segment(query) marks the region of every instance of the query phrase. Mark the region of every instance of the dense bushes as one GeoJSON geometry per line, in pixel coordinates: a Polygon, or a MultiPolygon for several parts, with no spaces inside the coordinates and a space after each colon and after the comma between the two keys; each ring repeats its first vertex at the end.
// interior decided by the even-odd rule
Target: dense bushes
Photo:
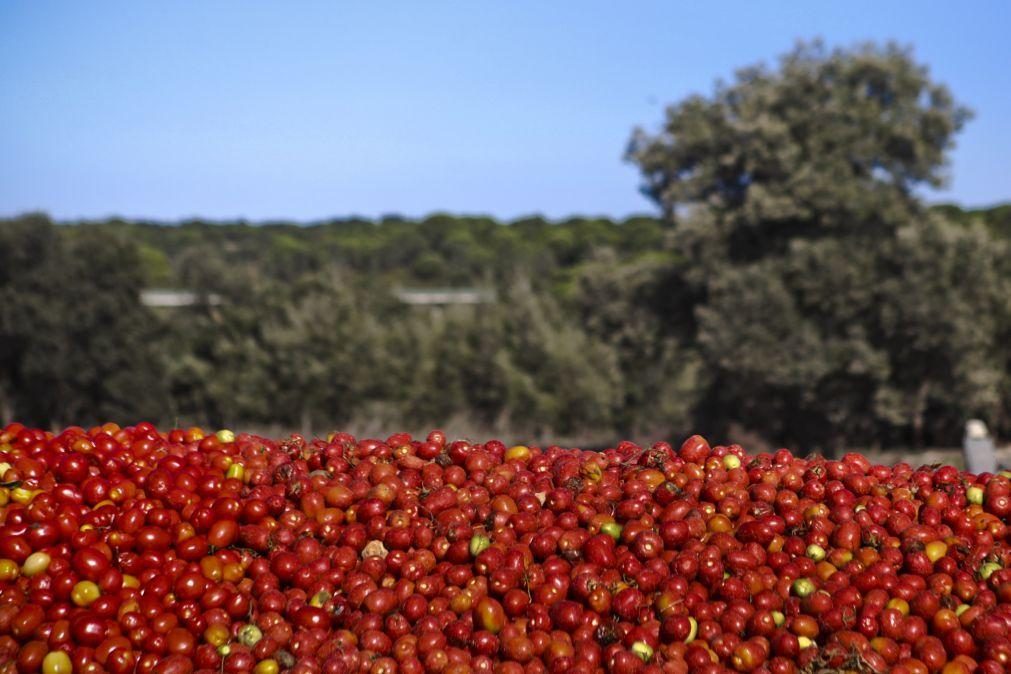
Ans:
{"type": "MultiPolygon", "coordinates": [[[[141,417],[217,425],[241,423],[316,428],[452,423],[475,433],[488,428],[519,437],[548,436],[600,443],[621,434],[657,437],[699,426],[724,431],[733,422],[775,441],[828,447],[844,443],[956,442],[965,417],[981,416],[1006,429],[1008,409],[1006,287],[1010,280],[998,242],[981,227],[955,226],[932,216],[928,224],[900,232],[889,247],[874,249],[830,238],[801,245],[785,260],[726,267],[715,271],[703,298],[691,279],[696,269],[667,242],[643,254],[623,245],[624,225],[608,224],[618,233],[609,244],[580,242],[577,226],[563,255],[542,241],[521,256],[494,255],[471,284],[495,286],[499,300],[478,306],[409,307],[391,294],[396,287],[423,285],[426,279],[358,253],[351,259],[307,243],[307,260],[295,268],[281,262],[287,251],[255,243],[265,235],[258,227],[233,227],[228,243],[216,242],[219,224],[173,228],[121,223],[56,226],[40,215],[0,223],[3,416],[47,424],[76,420],[141,417]],[[152,250],[168,263],[160,283],[216,294],[221,301],[177,309],[148,309],[139,300],[152,250]]],[[[333,224],[294,230],[288,237],[311,242],[333,224]]],[[[545,225],[539,236],[547,242],[566,224],[545,225]]],[[[453,228],[468,229],[469,221],[445,219],[453,228]]],[[[374,237],[381,241],[385,225],[376,224],[374,237]]],[[[389,253],[376,246],[372,255],[381,259],[389,253]]]]}

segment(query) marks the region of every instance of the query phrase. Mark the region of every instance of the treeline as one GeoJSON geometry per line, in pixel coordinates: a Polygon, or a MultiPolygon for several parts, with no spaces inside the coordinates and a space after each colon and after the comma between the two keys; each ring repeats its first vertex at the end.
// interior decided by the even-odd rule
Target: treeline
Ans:
{"type": "Polygon", "coordinates": [[[536,216],[503,223],[490,218],[435,214],[418,221],[391,215],[378,220],[351,218],[312,223],[270,222],[261,223],[188,221],[179,223],[109,221],[72,223],[91,226],[135,241],[141,249],[148,286],[211,286],[223,265],[256,265],[259,274],[280,281],[291,281],[308,272],[335,266],[387,282],[432,287],[455,287],[508,282],[519,268],[538,279],[578,266],[606,247],[625,259],[660,250],[669,243],[670,224],[646,215],[618,221],[577,217],[555,223],[536,216]]]}
{"type": "Polygon", "coordinates": [[[418,427],[446,424],[529,437],[611,438],[615,433],[688,427],[688,408],[675,385],[692,379],[691,359],[664,330],[664,297],[649,284],[676,260],[666,223],[646,217],[620,221],[576,219],[558,224],[535,217],[507,224],[484,219],[438,215],[416,222],[391,217],[377,222],[351,220],[305,225],[250,225],[194,222],[166,225],[111,221],[57,225],[41,214],[0,221],[0,273],[5,415],[38,423],[140,417],[211,425],[276,424],[288,427],[418,427]],[[491,291],[495,301],[474,306],[408,306],[395,293],[405,288],[478,288],[491,291]],[[142,306],[140,292],[147,287],[195,291],[197,304],[168,310],[142,306]],[[49,358],[56,345],[74,359],[49,358]]]}
{"type": "Polygon", "coordinates": [[[350,218],[309,224],[103,221],[55,224],[38,213],[0,222],[0,414],[41,425],[147,418],[170,424],[324,430],[340,427],[376,431],[444,426],[458,433],[603,444],[621,437],[660,438],[700,431],[718,437],[747,431],[776,444],[830,451],[846,446],[901,446],[958,442],[966,418],[982,417],[999,433],[1011,433],[1011,206],[967,212],[954,206],[926,207],[917,188],[942,184],[947,152],[969,114],[904,51],[890,46],[831,51],[809,44],[785,56],[776,69],[749,68],[707,97],[695,96],[669,108],[660,130],[635,132],[627,153],[664,216],[549,222],[536,216],[511,222],[439,214],[420,220],[350,218]],[[476,288],[494,291],[494,303],[414,307],[397,299],[403,288],[476,288]],[[140,292],[147,287],[195,291],[195,305],[172,309],[145,307],[140,292]]]}
{"type": "MultiPolygon", "coordinates": [[[[441,215],[422,220],[342,221],[303,226],[188,223],[173,226],[113,221],[57,225],[41,214],[0,221],[0,340],[3,416],[44,424],[139,418],[214,426],[277,425],[287,428],[422,428],[439,424],[518,436],[606,442],[617,437],[662,437],[704,426],[726,432],[731,424],[783,442],[818,444],[830,442],[804,408],[754,409],[771,402],[764,392],[739,408],[719,401],[728,374],[712,367],[741,347],[755,351],[780,349],[752,333],[767,328],[791,332],[793,325],[770,326],[762,315],[772,304],[760,298],[750,332],[730,335],[718,326],[699,334],[698,317],[708,326],[721,305],[703,307],[684,278],[692,265],[675,249],[672,228],[659,219],[548,222],[537,218],[510,224],[441,215]],[[407,306],[394,297],[397,289],[435,286],[493,288],[497,301],[475,306],[407,306]],[[140,290],[155,287],[195,290],[199,298],[193,306],[159,309],[141,305],[140,290]],[[397,239],[444,258],[433,270],[398,251],[397,239]]],[[[920,442],[953,442],[966,415],[982,415],[1002,425],[1008,412],[1001,403],[990,413],[951,390],[949,402],[926,411],[920,442]]],[[[913,443],[916,418],[863,412],[844,442],[913,443]]],[[[973,333],[993,318],[960,312],[949,318],[973,333]]],[[[847,398],[815,401],[859,418],[861,410],[845,410],[847,398]]],[[[794,352],[787,368],[823,367],[794,352]]],[[[956,278],[975,266],[969,258],[950,270],[956,278]]],[[[1001,208],[975,215],[987,227],[1001,208]]],[[[981,231],[952,224],[956,237],[981,231]]],[[[952,310],[938,297],[937,318],[952,310]]],[[[979,254],[998,241],[979,240],[979,254]]],[[[762,291],[759,278],[742,293],[762,291]]]]}

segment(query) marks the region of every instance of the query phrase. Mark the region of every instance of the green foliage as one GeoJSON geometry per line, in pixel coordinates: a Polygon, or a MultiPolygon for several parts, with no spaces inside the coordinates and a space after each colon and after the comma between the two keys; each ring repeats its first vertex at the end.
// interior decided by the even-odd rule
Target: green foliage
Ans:
{"type": "Polygon", "coordinates": [[[996,421],[1000,418],[1004,349],[1000,325],[1008,325],[1009,278],[998,270],[1005,251],[978,229],[968,231],[935,219],[901,229],[895,238],[872,247],[843,238],[797,243],[787,257],[730,269],[711,284],[709,301],[699,308],[699,344],[718,379],[718,391],[711,394],[709,415],[726,418],[737,409],[737,419],[787,443],[807,442],[832,447],[854,442],[921,443],[926,439],[956,439],[966,418],[977,416],[996,421]]]}
{"type": "MultiPolygon", "coordinates": [[[[4,303],[4,373],[5,417],[15,415],[42,423],[144,414],[170,422],[213,425],[270,424],[307,429],[344,424],[424,427],[465,419],[469,425],[530,437],[609,437],[634,398],[624,399],[622,359],[607,340],[587,332],[572,298],[552,292],[582,275],[584,265],[602,251],[627,262],[654,256],[665,241],[666,226],[649,217],[623,223],[576,219],[555,224],[533,217],[508,226],[488,219],[434,215],[416,223],[400,219],[337,221],[308,225],[186,222],[177,226],[116,221],[55,227],[43,216],[27,216],[4,222],[3,294],[16,298],[4,303]],[[492,288],[501,300],[491,305],[407,308],[396,301],[391,290],[403,286],[492,288]],[[185,288],[202,298],[191,308],[150,311],[136,304],[141,286],[185,288]],[[73,334],[73,323],[108,322],[110,330],[87,330],[89,342],[73,334]],[[139,347],[150,367],[126,366],[139,347]],[[115,389],[92,394],[82,391],[92,384],[115,389]],[[84,250],[101,240],[107,251],[84,250]],[[25,291],[38,285],[45,300],[25,291]],[[134,407],[115,407],[120,397],[134,407]],[[27,324],[14,317],[29,311],[27,324]],[[25,376],[38,388],[24,389],[25,376]],[[100,262],[101,274],[89,267],[100,262]]],[[[686,422],[684,405],[677,422],[686,422]]]]}
{"type": "Polygon", "coordinates": [[[695,290],[696,342],[712,380],[702,395],[697,417],[703,426],[725,427],[733,421],[779,442],[834,449],[850,443],[953,441],[970,415],[1002,421],[1001,382],[1005,380],[1008,277],[1004,249],[980,226],[929,215],[913,191],[920,185],[940,186],[953,137],[969,114],[904,51],[894,46],[828,51],[816,44],[802,45],[783,58],[777,71],[756,67],[740,71],[733,85],[719,85],[711,98],[696,96],[670,108],[660,134],[635,133],[629,155],[642,169],[647,194],[679,221],[676,247],[693,262],[669,287],[677,292],[685,281],[695,290]]]}
{"type": "Polygon", "coordinates": [[[782,58],[777,71],[760,66],[739,70],[733,85],[720,84],[711,97],[693,96],[669,109],[661,132],[653,135],[637,130],[630,145],[629,157],[640,166],[645,180],[644,191],[670,214],[707,210],[704,225],[720,239],[725,257],[747,261],[771,252],[783,252],[792,238],[903,226],[919,209],[912,190],[918,185],[939,186],[944,182],[945,153],[970,113],[955,103],[945,87],[930,82],[925,68],[915,63],[907,51],[894,46],[827,51],[820,43],[800,46],[782,58]]]}
{"type": "Polygon", "coordinates": [[[1011,204],[1000,205],[989,208],[964,210],[954,204],[935,205],[932,210],[955,222],[965,225],[976,224],[981,224],[996,237],[1006,241],[1011,240],[1011,204]]]}
{"type": "Polygon", "coordinates": [[[461,307],[442,313],[415,314],[417,337],[412,362],[404,363],[407,377],[403,387],[408,408],[424,423],[438,423],[443,419],[467,418],[486,427],[531,437],[609,432],[617,408],[620,376],[611,353],[604,345],[589,338],[571,318],[564,315],[554,301],[520,283],[508,289],[502,303],[474,310],[461,307]]]}
{"type": "Polygon", "coordinates": [[[619,384],[621,399],[615,424],[623,437],[655,435],[668,429],[687,429],[692,427],[692,411],[700,388],[698,355],[689,338],[693,336],[691,308],[694,300],[689,287],[679,279],[680,262],[671,255],[644,256],[621,264],[611,254],[580,268],[573,288],[569,290],[570,302],[589,336],[603,343],[613,354],[622,375],[619,384]]]}
{"type": "Polygon", "coordinates": [[[172,284],[172,271],[168,256],[162,251],[147,244],[139,244],[137,252],[142,270],[144,286],[150,288],[160,288],[172,284]]]}
{"type": "Polygon", "coordinates": [[[104,231],[88,228],[65,232],[63,237],[43,215],[0,223],[0,342],[1,346],[0,395],[4,414],[38,424],[59,421],[87,423],[110,418],[124,419],[157,418],[167,405],[158,358],[154,348],[155,328],[151,314],[140,304],[139,295],[143,275],[136,247],[104,231]]]}

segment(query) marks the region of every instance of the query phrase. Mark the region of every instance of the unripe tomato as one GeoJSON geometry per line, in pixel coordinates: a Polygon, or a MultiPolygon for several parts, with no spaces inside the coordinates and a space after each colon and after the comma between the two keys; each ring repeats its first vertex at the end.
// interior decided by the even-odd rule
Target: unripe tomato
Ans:
{"type": "Polygon", "coordinates": [[[76,606],[83,607],[91,606],[90,605],[102,595],[99,587],[95,582],[88,580],[84,580],[75,584],[71,593],[71,599],[76,606]]]}
{"type": "Polygon", "coordinates": [[[46,654],[42,663],[42,674],[70,674],[73,670],[71,659],[67,653],[62,651],[52,651],[46,654]]]}

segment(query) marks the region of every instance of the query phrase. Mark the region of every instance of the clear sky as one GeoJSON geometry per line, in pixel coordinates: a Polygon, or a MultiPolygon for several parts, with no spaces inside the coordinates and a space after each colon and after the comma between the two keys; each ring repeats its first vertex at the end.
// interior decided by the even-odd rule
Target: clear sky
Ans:
{"type": "Polygon", "coordinates": [[[555,218],[575,214],[621,216],[653,209],[639,193],[637,172],[621,158],[633,126],[658,127],[665,105],[691,93],[711,91],[714,80],[756,61],[771,62],[801,38],[823,37],[832,46],[892,38],[915,47],[916,56],[977,115],[957,141],[949,190],[927,196],[978,207],[1011,198],[1011,1],[694,2],[533,1],[483,2],[80,1],[10,0],[0,3],[0,215],[42,209],[62,219],[111,215],[173,219],[188,217],[307,220],[355,214],[485,213],[507,218],[536,212],[555,218]]]}

